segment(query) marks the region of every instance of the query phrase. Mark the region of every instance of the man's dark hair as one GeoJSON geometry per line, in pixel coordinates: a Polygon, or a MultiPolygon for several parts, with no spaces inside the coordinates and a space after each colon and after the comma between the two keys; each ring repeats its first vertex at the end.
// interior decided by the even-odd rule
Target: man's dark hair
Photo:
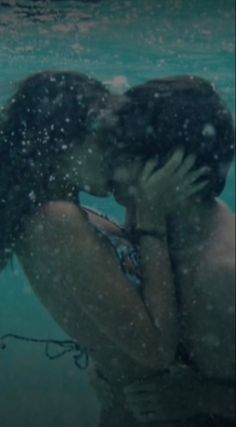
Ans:
{"type": "Polygon", "coordinates": [[[128,90],[125,95],[125,101],[119,112],[117,125],[112,137],[119,157],[119,151],[129,157],[141,157],[144,161],[158,155],[159,159],[158,167],[162,166],[178,147],[183,147],[186,154],[195,153],[197,158],[195,166],[206,166],[210,167],[209,184],[202,191],[202,196],[213,198],[221,193],[225,185],[226,177],[234,155],[234,128],[231,114],[212,84],[203,78],[187,76],[174,77],[152,80],[128,90]]]}

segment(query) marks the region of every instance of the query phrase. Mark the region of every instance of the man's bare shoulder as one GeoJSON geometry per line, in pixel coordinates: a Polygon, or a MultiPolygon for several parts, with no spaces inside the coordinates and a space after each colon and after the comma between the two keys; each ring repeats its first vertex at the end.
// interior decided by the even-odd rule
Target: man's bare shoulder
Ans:
{"type": "Polygon", "coordinates": [[[225,204],[217,202],[216,210],[209,225],[211,228],[211,233],[206,244],[204,242],[204,249],[198,262],[192,282],[185,292],[185,304],[187,308],[187,315],[185,319],[185,327],[187,332],[185,336],[195,356],[195,360],[203,374],[211,378],[219,378],[226,379],[231,381],[234,376],[235,370],[234,341],[235,331],[234,326],[235,304],[235,227],[235,216],[225,204]]]}
{"type": "Polygon", "coordinates": [[[220,199],[217,199],[217,207],[218,211],[219,219],[221,218],[222,222],[222,226],[234,226],[235,228],[235,214],[230,208],[227,204],[220,199]]]}
{"type": "Polygon", "coordinates": [[[235,257],[235,215],[226,204],[219,200],[217,203],[217,211],[213,227],[211,236],[209,241],[208,252],[208,256],[214,256],[215,262],[228,262],[232,260],[234,263],[235,257]]]}

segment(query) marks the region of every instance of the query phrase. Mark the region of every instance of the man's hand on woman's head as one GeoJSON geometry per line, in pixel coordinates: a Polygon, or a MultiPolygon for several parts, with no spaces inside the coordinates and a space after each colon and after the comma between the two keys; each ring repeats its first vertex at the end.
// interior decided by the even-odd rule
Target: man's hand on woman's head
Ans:
{"type": "Polygon", "coordinates": [[[137,183],[135,195],[137,214],[137,218],[138,226],[143,227],[147,224],[159,224],[160,220],[163,221],[165,217],[176,209],[187,199],[198,192],[205,187],[208,181],[206,179],[199,182],[199,178],[203,178],[208,173],[208,168],[204,167],[197,169],[193,169],[194,165],[196,159],[194,155],[189,155],[184,158],[184,154],[183,150],[177,150],[166,163],[164,166],[157,170],[157,158],[147,161],[139,178],[137,183]]]}

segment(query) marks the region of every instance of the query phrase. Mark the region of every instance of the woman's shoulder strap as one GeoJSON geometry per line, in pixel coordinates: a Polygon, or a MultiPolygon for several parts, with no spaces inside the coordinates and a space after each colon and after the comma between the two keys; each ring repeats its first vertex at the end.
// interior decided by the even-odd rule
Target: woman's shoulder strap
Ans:
{"type": "Polygon", "coordinates": [[[83,209],[86,213],[88,217],[88,220],[95,226],[101,230],[109,234],[114,234],[119,236],[124,237],[124,231],[121,225],[118,224],[115,220],[108,217],[102,213],[96,210],[86,206],[86,208],[84,205],[83,209]]]}

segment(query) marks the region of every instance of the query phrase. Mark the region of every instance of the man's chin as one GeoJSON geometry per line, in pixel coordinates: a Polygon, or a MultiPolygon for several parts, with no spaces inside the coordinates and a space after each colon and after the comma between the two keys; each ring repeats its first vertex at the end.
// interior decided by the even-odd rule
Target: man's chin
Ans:
{"type": "Polygon", "coordinates": [[[107,197],[111,197],[112,195],[112,191],[110,189],[102,190],[99,189],[99,190],[90,191],[90,193],[92,196],[99,197],[103,197],[103,198],[107,197]]]}

